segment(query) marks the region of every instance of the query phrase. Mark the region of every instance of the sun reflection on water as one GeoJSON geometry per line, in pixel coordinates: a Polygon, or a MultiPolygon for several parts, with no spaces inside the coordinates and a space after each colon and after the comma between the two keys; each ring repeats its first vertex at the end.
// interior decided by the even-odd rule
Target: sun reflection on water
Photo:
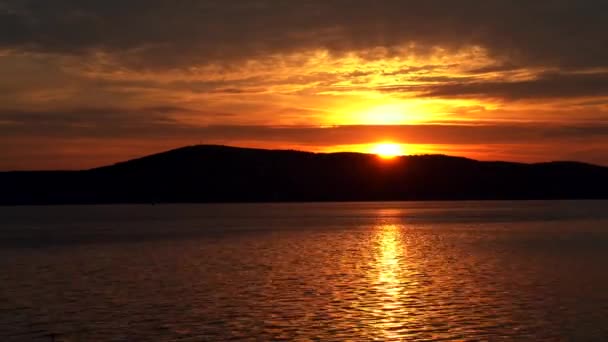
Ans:
{"type": "Polygon", "coordinates": [[[392,291],[398,289],[399,281],[397,274],[399,272],[399,268],[401,255],[399,248],[399,236],[398,227],[394,225],[388,225],[381,227],[382,231],[380,232],[379,241],[380,254],[378,259],[379,265],[379,283],[388,286],[383,290],[388,290],[392,291]]]}
{"type": "Polygon", "coordinates": [[[404,319],[407,314],[407,309],[405,304],[402,299],[405,294],[405,285],[408,279],[404,279],[406,272],[406,267],[403,253],[404,249],[401,232],[401,226],[393,224],[386,224],[379,226],[377,236],[377,248],[374,271],[376,272],[377,280],[374,285],[378,298],[377,305],[375,311],[379,318],[375,323],[375,329],[379,330],[387,339],[397,339],[403,336],[403,327],[407,324],[404,319]]]}

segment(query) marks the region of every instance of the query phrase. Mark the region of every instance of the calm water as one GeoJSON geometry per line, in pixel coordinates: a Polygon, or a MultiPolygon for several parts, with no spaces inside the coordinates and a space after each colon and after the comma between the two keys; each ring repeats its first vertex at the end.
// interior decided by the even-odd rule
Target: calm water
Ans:
{"type": "Polygon", "coordinates": [[[608,201],[567,201],[563,202],[449,202],[281,204],[32,207],[0,208],[0,341],[50,341],[49,333],[57,334],[57,341],[194,341],[235,339],[266,340],[545,340],[608,341],[608,201]]]}

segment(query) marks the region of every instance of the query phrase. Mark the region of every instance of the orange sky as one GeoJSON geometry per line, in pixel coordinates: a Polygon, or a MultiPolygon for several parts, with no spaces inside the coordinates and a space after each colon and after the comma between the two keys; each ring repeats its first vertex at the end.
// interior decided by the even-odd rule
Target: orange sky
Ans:
{"type": "Polygon", "coordinates": [[[603,16],[606,5],[565,1],[497,2],[464,1],[457,6],[443,2],[386,1],[336,2],[218,1],[183,2],[178,5],[160,1],[87,4],[66,0],[45,4],[0,0],[0,76],[0,169],[77,169],[97,166],[181,146],[206,143],[269,148],[285,148],[315,151],[372,151],[378,142],[399,143],[406,154],[437,153],[466,156],[484,160],[508,160],[532,162],[566,159],[608,164],[608,24],[603,16]]]}

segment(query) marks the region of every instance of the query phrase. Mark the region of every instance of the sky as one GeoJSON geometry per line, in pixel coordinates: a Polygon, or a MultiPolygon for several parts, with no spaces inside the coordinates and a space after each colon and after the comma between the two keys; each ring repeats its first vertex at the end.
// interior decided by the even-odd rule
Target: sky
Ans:
{"type": "Polygon", "coordinates": [[[91,168],[186,145],[211,144],[324,152],[343,151],[370,152],[380,141],[400,144],[406,154],[440,153],[478,159],[529,162],[572,160],[608,165],[608,2],[589,0],[427,1],[385,0],[252,0],[248,1],[204,0],[0,0],[0,170],[71,169],[91,168]]]}

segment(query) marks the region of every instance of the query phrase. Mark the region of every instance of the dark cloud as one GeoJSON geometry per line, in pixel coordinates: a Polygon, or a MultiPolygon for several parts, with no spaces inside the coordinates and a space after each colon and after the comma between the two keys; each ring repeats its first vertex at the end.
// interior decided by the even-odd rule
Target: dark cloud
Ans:
{"type": "Polygon", "coordinates": [[[179,124],[171,116],[177,113],[192,113],[190,109],[168,106],[153,107],[138,109],[108,108],[82,108],[60,111],[42,111],[4,110],[0,111],[0,133],[6,137],[27,137],[31,138],[40,137],[80,137],[103,138],[119,136],[127,137],[146,136],[153,134],[160,134],[163,129],[168,129],[179,124]]]}
{"type": "MultiPolygon", "coordinates": [[[[513,143],[562,141],[570,139],[608,138],[608,122],[589,124],[510,123],[490,122],[483,124],[430,124],[408,125],[352,125],[329,127],[291,126],[219,125],[198,126],[173,119],[174,114],[194,112],[189,109],[178,107],[157,107],[137,109],[102,108],[82,108],[74,111],[60,112],[56,111],[48,112],[0,111],[0,134],[6,137],[43,136],[51,137],[96,138],[138,138],[142,139],[157,138],[186,137],[197,139],[235,141],[254,140],[272,142],[285,142],[328,146],[367,143],[376,141],[382,137],[405,143],[420,144],[508,144],[513,143]]],[[[195,112],[200,116],[211,115],[216,116],[222,113],[195,112]]]]}
{"type": "Polygon", "coordinates": [[[521,67],[511,63],[506,62],[508,63],[502,63],[481,67],[468,70],[468,73],[473,74],[480,74],[493,73],[502,72],[513,71],[521,69],[521,67]]]}
{"type": "Polygon", "coordinates": [[[446,65],[430,65],[416,66],[412,66],[400,69],[395,71],[389,72],[382,72],[382,75],[387,76],[410,75],[408,74],[421,72],[424,73],[434,71],[434,70],[447,68],[457,66],[457,64],[448,64],[446,65]]]}
{"type": "Polygon", "coordinates": [[[131,67],[149,68],[166,67],[184,67],[192,64],[262,57],[269,54],[324,48],[336,54],[385,46],[389,54],[397,47],[414,42],[418,53],[439,46],[450,50],[475,45],[487,48],[495,58],[519,65],[552,65],[570,68],[608,66],[608,21],[606,17],[608,2],[600,0],[515,0],[495,1],[477,0],[445,1],[435,0],[415,1],[393,0],[327,0],[295,1],[270,0],[242,1],[209,0],[205,1],[185,0],[176,1],[154,0],[53,0],[0,0],[0,46],[5,49],[71,54],[81,54],[93,51],[105,51],[131,67]]]}
{"type": "MultiPolygon", "coordinates": [[[[542,73],[533,79],[518,81],[489,81],[477,80],[473,77],[453,77],[449,76],[417,77],[411,79],[426,82],[438,82],[434,84],[410,85],[401,86],[399,85],[383,86],[376,89],[386,92],[415,92],[424,97],[440,97],[444,98],[459,97],[484,98],[498,98],[508,100],[522,100],[579,97],[597,97],[608,96],[608,73],[604,72],[594,73],[542,73]]],[[[604,103],[595,101],[589,103],[604,103]]]]}
{"type": "Polygon", "coordinates": [[[534,99],[560,98],[594,96],[608,96],[608,73],[571,74],[553,73],[544,73],[535,79],[529,80],[510,82],[456,82],[444,83],[429,89],[425,94],[426,96],[443,97],[496,97],[509,100],[534,99]]]}
{"type": "Polygon", "coordinates": [[[278,141],[318,145],[362,144],[377,141],[380,137],[405,143],[420,144],[516,144],[522,143],[560,141],[564,139],[579,139],[604,138],[608,137],[608,124],[585,125],[573,124],[508,124],[495,123],[482,125],[444,125],[436,124],[375,126],[367,125],[338,126],[329,128],[307,127],[231,126],[208,126],[200,129],[206,136],[231,140],[254,140],[263,137],[265,141],[278,141]]]}

